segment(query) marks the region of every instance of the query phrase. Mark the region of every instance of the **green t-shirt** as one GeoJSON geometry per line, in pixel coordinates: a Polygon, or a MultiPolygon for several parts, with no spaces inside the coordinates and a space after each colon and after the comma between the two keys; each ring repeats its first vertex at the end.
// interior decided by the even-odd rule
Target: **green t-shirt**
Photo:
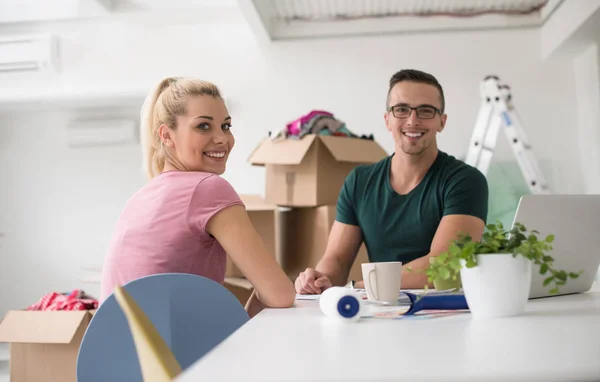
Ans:
{"type": "Polygon", "coordinates": [[[338,198],[336,220],[342,223],[359,226],[368,252],[370,262],[400,261],[404,264],[428,254],[435,234],[442,217],[447,215],[460,214],[476,216],[486,222],[488,210],[488,186],[484,175],[477,169],[439,150],[438,156],[420,183],[406,195],[401,195],[394,191],[390,182],[390,167],[393,154],[375,164],[358,166],[347,177],[338,198]]]}

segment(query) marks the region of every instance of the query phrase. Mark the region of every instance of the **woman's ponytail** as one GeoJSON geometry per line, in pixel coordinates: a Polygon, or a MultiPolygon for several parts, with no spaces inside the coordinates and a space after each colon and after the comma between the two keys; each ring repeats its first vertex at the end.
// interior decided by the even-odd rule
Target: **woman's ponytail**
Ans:
{"type": "Polygon", "coordinates": [[[156,87],[147,97],[142,107],[140,119],[140,132],[144,170],[150,180],[162,172],[165,164],[165,158],[161,148],[161,140],[158,132],[161,122],[158,117],[156,107],[157,102],[160,96],[163,92],[176,78],[169,77],[162,80],[156,87]]]}

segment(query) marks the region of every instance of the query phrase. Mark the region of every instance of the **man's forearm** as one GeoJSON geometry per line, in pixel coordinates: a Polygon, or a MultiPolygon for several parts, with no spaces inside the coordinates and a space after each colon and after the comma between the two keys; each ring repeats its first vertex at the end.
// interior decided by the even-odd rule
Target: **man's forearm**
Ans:
{"type": "Polygon", "coordinates": [[[345,271],[343,265],[339,260],[334,257],[324,257],[316,266],[315,270],[324,274],[328,277],[331,282],[333,286],[342,286],[346,284],[347,280],[346,280],[348,271],[345,271]]]}
{"type": "Polygon", "coordinates": [[[429,258],[432,256],[429,254],[411,262],[407,264],[403,265],[402,273],[401,288],[404,289],[423,289],[427,283],[430,288],[432,285],[428,283],[427,276],[424,272],[429,266],[429,258]],[[406,268],[410,267],[410,271],[406,268]]]}

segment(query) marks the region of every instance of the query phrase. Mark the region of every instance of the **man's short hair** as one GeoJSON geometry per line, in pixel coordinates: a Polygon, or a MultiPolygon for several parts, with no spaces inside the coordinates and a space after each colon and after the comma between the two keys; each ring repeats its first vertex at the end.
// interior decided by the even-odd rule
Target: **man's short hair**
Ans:
{"type": "Polygon", "coordinates": [[[413,69],[403,69],[393,75],[390,79],[389,84],[389,88],[387,96],[386,107],[389,107],[389,102],[390,94],[393,87],[398,83],[404,81],[409,81],[422,83],[431,85],[435,87],[439,90],[441,107],[440,108],[443,114],[445,107],[445,102],[444,93],[442,87],[435,77],[428,73],[419,70],[413,69]]]}

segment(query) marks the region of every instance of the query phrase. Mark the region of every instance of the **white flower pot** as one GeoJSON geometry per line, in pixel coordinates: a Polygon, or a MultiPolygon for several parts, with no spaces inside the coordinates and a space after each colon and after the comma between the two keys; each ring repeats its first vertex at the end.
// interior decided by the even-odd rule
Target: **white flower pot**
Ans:
{"type": "Polygon", "coordinates": [[[477,266],[467,269],[464,260],[460,272],[464,293],[472,315],[476,319],[514,316],[522,314],[525,310],[529,295],[532,272],[531,261],[521,256],[514,257],[510,254],[484,254],[476,256],[477,266]]]}

